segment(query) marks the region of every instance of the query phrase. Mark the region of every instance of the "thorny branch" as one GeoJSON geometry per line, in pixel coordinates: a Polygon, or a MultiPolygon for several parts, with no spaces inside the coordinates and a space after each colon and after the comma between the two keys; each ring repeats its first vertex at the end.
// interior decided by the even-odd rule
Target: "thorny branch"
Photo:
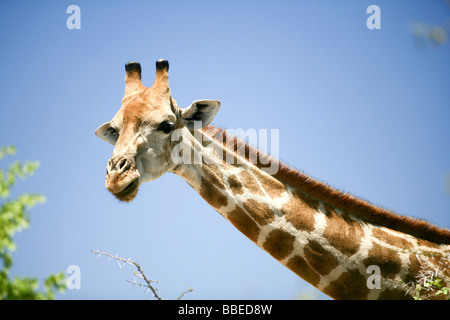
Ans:
{"type": "MultiPolygon", "coordinates": [[[[415,278],[415,282],[409,282],[406,287],[411,295],[417,300],[427,300],[436,298],[436,296],[441,295],[448,300],[450,299],[448,284],[448,277],[444,276],[448,273],[450,266],[450,255],[446,254],[445,256],[438,256],[438,268],[433,269],[425,264],[421,264],[421,268],[415,278]],[[441,283],[441,281],[446,283],[445,288],[441,283]],[[442,281],[445,277],[447,280],[442,281]]],[[[420,261],[419,255],[415,254],[419,261],[420,261]]]]}
{"type": "MultiPolygon", "coordinates": [[[[159,283],[159,280],[154,280],[148,279],[142,270],[139,264],[135,261],[130,258],[126,259],[117,255],[114,256],[108,253],[97,250],[91,250],[92,253],[98,257],[102,255],[106,256],[117,261],[118,264],[121,269],[127,264],[133,265],[137,270],[132,273],[137,277],[142,279],[146,283],[141,283],[134,281],[126,281],[134,285],[137,285],[142,288],[147,288],[147,291],[151,290],[155,298],[159,300],[163,300],[157,293],[158,289],[153,286],[152,287],[152,283],[159,283]],[[123,265],[120,263],[123,262],[123,265]]],[[[194,291],[191,287],[188,290],[181,293],[181,295],[176,300],[180,300],[186,293],[194,291]]]]}

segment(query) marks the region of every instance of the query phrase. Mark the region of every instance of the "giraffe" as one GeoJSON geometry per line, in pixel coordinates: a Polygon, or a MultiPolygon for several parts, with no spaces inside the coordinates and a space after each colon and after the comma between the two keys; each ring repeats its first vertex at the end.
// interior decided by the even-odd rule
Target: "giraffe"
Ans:
{"type": "Polygon", "coordinates": [[[114,145],[114,150],[107,164],[105,187],[119,200],[129,202],[136,198],[140,184],[160,178],[166,172],[174,173],[184,179],[211,206],[248,238],[296,274],[333,299],[411,299],[417,278],[425,270],[432,270],[442,280],[441,285],[450,286],[450,230],[433,225],[425,221],[404,216],[332,187],[247,144],[225,130],[209,125],[221,106],[218,100],[196,100],[189,107],[180,108],[172,97],[168,77],[169,63],[159,59],[156,63],[156,77],[151,87],[144,86],[141,80],[141,66],[137,61],[125,64],[125,91],[120,108],[111,121],[105,123],[96,130],[96,136],[114,145]],[[269,174],[267,167],[278,168],[269,174]]]}

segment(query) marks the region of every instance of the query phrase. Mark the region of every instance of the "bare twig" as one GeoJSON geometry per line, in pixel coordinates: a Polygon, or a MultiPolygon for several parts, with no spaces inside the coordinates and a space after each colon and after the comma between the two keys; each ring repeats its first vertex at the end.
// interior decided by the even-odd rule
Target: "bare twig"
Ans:
{"type": "Polygon", "coordinates": [[[190,288],[189,289],[183,292],[181,292],[180,296],[178,296],[176,300],[181,300],[182,298],[186,293],[193,292],[193,290],[194,289],[190,288]]]}
{"type": "Polygon", "coordinates": [[[90,250],[93,254],[98,256],[103,255],[116,260],[118,263],[120,268],[123,268],[127,264],[132,265],[138,270],[132,273],[138,277],[145,281],[145,284],[140,283],[128,281],[134,285],[137,285],[141,287],[145,287],[149,290],[151,290],[155,298],[159,300],[163,300],[157,293],[158,289],[153,287],[151,283],[157,283],[160,281],[148,279],[137,262],[131,259],[132,258],[125,259],[116,255],[114,256],[108,253],[97,250],[90,250]],[[124,263],[122,266],[120,262],[124,263]]]}

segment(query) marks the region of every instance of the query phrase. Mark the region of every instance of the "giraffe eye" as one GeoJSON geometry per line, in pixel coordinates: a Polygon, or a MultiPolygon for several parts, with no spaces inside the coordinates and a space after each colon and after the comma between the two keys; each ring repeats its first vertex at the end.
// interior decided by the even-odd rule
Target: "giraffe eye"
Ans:
{"type": "Polygon", "coordinates": [[[164,121],[159,125],[157,130],[160,131],[164,132],[162,133],[168,134],[172,132],[175,126],[173,122],[169,121],[164,121]]]}

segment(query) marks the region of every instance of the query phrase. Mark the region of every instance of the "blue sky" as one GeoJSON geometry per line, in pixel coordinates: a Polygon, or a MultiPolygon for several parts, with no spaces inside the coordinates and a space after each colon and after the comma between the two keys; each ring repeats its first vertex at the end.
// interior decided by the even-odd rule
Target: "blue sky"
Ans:
{"type": "MultiPolygon", "coordinates": [[[[125,282],[134,279],[130,265],[120,270],[115,262],[95,257],[89,250],[98,249],[137,260],[149,278],[159,280],[160,296],[169,299],[176,298],[183,289],[194,288],[189,299],[294,299],[302,292],[315,296],[317,291],[252,243],[216,212],[182,179],[170,173],[142,187],[136,200],[129,204],[120,203],[104,188],[105,168],[113,148],[93,134],[99,125],[111,119],[120,106],[124,88],[124,63],[138,60],[143,68],[142,81],[148,86],[154,81],[154,62],[161,58],[169,59],[171,91],[179,106],[184,107],[198,99],[218,99],[223,104],[212,124],[227,128],[279,129],[281,159],[323,181],[400,213],[424,219],[448,228],[450,196],[444,185],[450,171],[450,71],[450,45],[448,40],[438,46],[425,39],[414,39],[407,27],[409,21],[422,21],[435,26],[449,24],[450,10],[444,1],[384,1],[343,0],[335,1],[0,1],[0,145],[17,145],[18,155],[1,163],[2,169],[12,160],[40,160],[41,166],[34,176],[17,184],[13,193],[35,192],[43,194],[48,202],[31,209],[31,227],[15,236],[18,250],[14,253],[13,275],[44,277],[49,273],[63,271],[70,265],[79,265],[81,272],[81,290],[67,290],[59,299],[148,299],[151,295],[125,282]],[[66,8],[73,3],[81,8],[81,30],[68,30],[66,8]],[[381,10],[381,30],[368,30],[366,7],[377,4],[381,10]]],[[[318,293],[319,300],[328,298],[318,293]]]]}

